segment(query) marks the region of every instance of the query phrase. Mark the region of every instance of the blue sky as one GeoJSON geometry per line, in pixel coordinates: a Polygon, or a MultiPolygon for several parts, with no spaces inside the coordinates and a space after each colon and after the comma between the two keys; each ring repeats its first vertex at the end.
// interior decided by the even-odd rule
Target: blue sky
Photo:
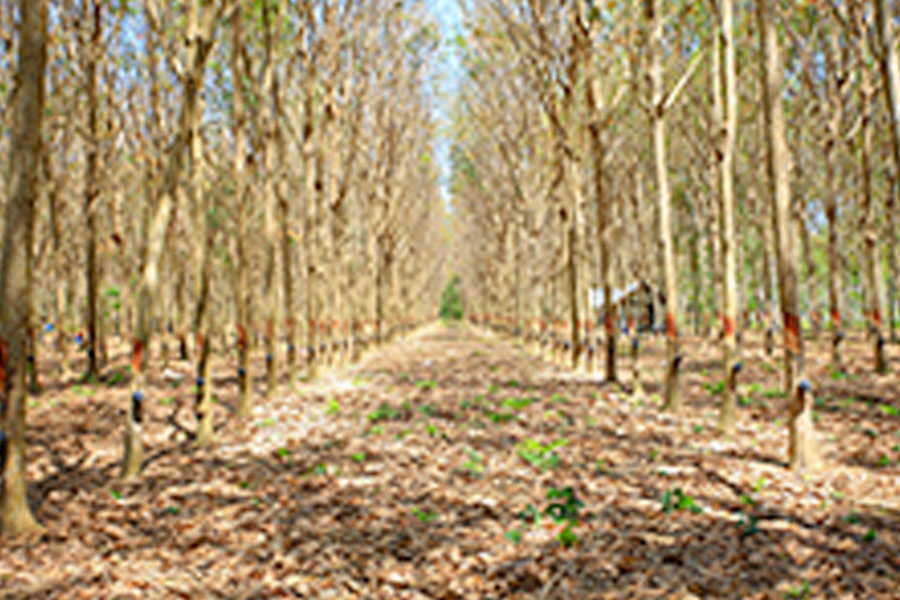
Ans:
{"type": "MultiPolygon", "coordinates": [[[[440,81],[440,96],[436,108],[436,115],[439,120],[441,130],[446,131],[450,121],[449,110],[452,104],[459,78],[460,67],[457,55],[450,42],[456,34],[462,31],[462,15],[459,9],[458,0],[425,0],[426,6],[440,25],[443,43],[440,54],[442,58],[434,70],[440,81]]],[[[436,141],[436,161],[440,169],[445,202],[449,205],[450,146],[448,138],[442,137],[436,141]]]]}

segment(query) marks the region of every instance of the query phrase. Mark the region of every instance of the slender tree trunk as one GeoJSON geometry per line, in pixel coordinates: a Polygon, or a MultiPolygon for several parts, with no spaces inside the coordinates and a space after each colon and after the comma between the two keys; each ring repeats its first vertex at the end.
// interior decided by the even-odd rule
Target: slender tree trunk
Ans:
{"type": "Polygon", "coordinates": [[[278,304],[276,274],[276,257],[278,249],[278,228],[277,217],[278,207],[276,189],[278,122],[278,99],[279,89],[274,56],[272,24],[277,21],[281,13],[273,11],[268,2],[263,2],[262,9],[264,24],[265,56],[265,66],[263,76],[263,94],[268,96],[268,107],[263,113],[261,126],[265,139],[263,146],[263,160],[265,171],[264,194],[266,251],[265,274],[265,288],[266,292],[265,309],[266,320],[265,327],[267,394],[272,395],[278,390],[278,367],[276,337],[276,324],[278,304]]]}
{"type": "Polygon", "coordinates": [[[874,371],[879,374],[886,374],[885,340],[883,336],[882,301],[883,292],[881,268],[878,243],[878,229],[876,219],[876,208],[873,196],[871,163],[872,157],[873,131],[871,125],[871,111],[874,92],[871,73],[868,66],[868,52],[865,38],[867,30],[865,19],[860,10],[854,10],[858,24],[857,50],[860,67],[860,80],[858,91],[861,109],[860,140],[860,176],[862,183],[862,194],[860,200],[861,221],[860,226],[863,236],[865,283],[866,320],[870,340],[873,345],[873,355],[874,371]]]}
{"type": "Polygon", "coordinates": [[[890,115],[891,155],[894,166],[893,184],[890,188],[886,209],[888,221],[890,282],[889,289],[889,303],[891,340],[897,342],[897,326],[896,315],[898,299],[898,280],[900,280],[900,270],[898,270],[897,247],[898,228],[897,223],[898,199],[900,192],[900,61],[893,28],[889,0],[876,0],[876,13],[880,45],[880,62],[883,78],[887,85],[883,86],[886,101],[890,115]]]}
{"type": "Polygon", "coordinates": [[[798,311],[797,284],[797,263],[795,242],[791,232],[790,203],[790,154],[787,142],[782,101],[783,68],[778,44],[774,0],[757,0],[757,13],[760,31],[761,57],[760,73],[763,90],[766,140],[768,146],[767,161],[769,188],[772,206],[779,285],[785,332],[785,377],[790,398],[790,466],[796,470],[814,468],[818,461],[812,415],[813,397],[811,386],[805,378],[803,340],[798,311]]]}
{"type": "Polygon", "coordinates": [[[657,191],[659,205],[661,249],[666,301],[666,372],[664,409],[677,413],[682,410],[679,377],[680,356],[676,317],[678,295],[675,250],[672,235],[672,223],[666,152],[666,130],[661,56],[663,32],[663,20],[659,14],[657,0],[644,0],[649,34],[648,55],[649,77],[651,85],[651,123],[654,153],[657,191]]]}
{"type": "MultiPolygon", "coordinates": [[[[233,132],[235,153],[234,158],[234,184],[237,208],[237,313],[238,387],[238,415],[247,419],[252,413],[251,341],[249,336],[251,315],[249,280],[250,257],[249,244],[249,212],[251,199],[248,194],[245,171],[246,159],[246,118],[244,108],[244,85],[234,85],[233,90],[233,132]]],[[[242,81],[245,75],[241,60],[241,55],[243,48],[243,5],[239,2],[232,17],[232,76],[237,81],[242,81]]]]}
{"type": "Polygon", "coordinates": [[[99,155],[99,143],[97,81],[97,64],[100,58],[102,34],[102,4],[97,0],[93,0],[88,20],[92,27],[87,54],[86,76],[87,114],[87,168],[85,178],[85,198],[84,209],[87,222],[86,267],[87,333],[87,370],[84,376],[91,381],[99,376],[98,323],[100,317],[98,304],[100,292],[99,272],[97,250],[97,213],[100,188],[99,155]]]}
{"type": "Polygon", "coordinates": [[[196,393],[195,397],[196,435],[196,443],[200,446],[206,446],[213,442],[212,382],[210,376],[210,366],[209,361],[211,345],[210,334],[210,306],[211,248],[214,234],[210,221],[211,202],[209,196],[203,188],[203,145],[200,128],[200,119],[195,119],[191,132],[191,181],[190,194],[195,215],[196,265],[197,269],[195,278],[196,290],[196,305],[193,324],[196,343],[196,393]]]}
{"type": "Polygon", "coordinates": [[[0,493],[0,524],[3,534],[11,536],[41,529],[27,502],[26,460],[27,342],[30,321],[35,207],[39,194],[40,169],[45,91],[45,68],[47,60],[47,0],[21,0],[19,4],[20,26],[13,127],[10,148],[10,175],[5,212],[2,252],[0,259],[0,414],[4,419],[0,439],[0,458],[3,464],[0,493]]]}
{"type": "Polygon", "coordinates": [[[199,22],[199,0],[191,0],[187,7],[186,36],[188,48],[183,97],[176,138],[169,151],[160,195],[148,230],[142,272],[140,277],[132,354],[133,379],[131,401],[127,415],[122,478],[134,477],[140,474],[143,462],[143,447],[142,436],[145,396],[147,356],[150,347],[153,303],[159,286],[159,268],[164,248],[166,244],[184,157],[195,121],[201,117],[197,107],[207,59],[212,49],[218,11],[205,14],[207,18],[202,27],[199,22]]]}
{"type": "MultiPolygon", "coordinates": [[[[721,241],[723,276],[723,339],[722,350],[725,387],[723,392],[719,426],[727,436],[734,432],[737,419],[736,381],[740,366],[737,342],[737,272],[734,221],[734,154],[737,124],[737,84],[736,80],[733,14],[732,0],[718,0],[719,24],[718,36],[721,46],[721,56],[724,78],[713,83],[718,91],[724,82],[721,130],[719,136],[719,164],[721,231],[721,241]]],[[[717,47],[717,62],[719,56],[717,47]]]]}

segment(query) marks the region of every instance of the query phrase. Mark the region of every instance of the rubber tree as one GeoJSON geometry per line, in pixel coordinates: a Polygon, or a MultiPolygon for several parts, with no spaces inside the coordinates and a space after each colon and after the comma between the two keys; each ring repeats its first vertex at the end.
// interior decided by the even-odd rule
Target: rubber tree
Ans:
{"type": "Polygon", "coordinates": [[[26,460],[27,350],[32,301],[32,292],[35,207],[39,194],[45,91],[45,71],[47,60],[47,0],[21,0],[18,7],[20,20],[13,126],[10,147],[9,195],[5,206],[2,253],[0,257],[0,414],[3,418],[3,427],[0,431],[0,461],[3,467],[0,494],[0,524],[4,535],[15,535],[42,529],[27,503],[26,460]]]}
{"type": "MultiPolygon", "coordinates": [[[[184,39],[186,54],[181,105],[175,137],[165,160],[163,178],[144,244],[143,266],[139,278],[131,359],[134,376],[132,381],[130,402],[127,410],[124,454],[121,475],[122,479],[139,476],[143,465],[143,446],[142,435],[146,394],[146,374],[151,337],[151,319],[159,284],[160,261],[168,241],[172,216],[183,167],[183,163],[195,126],[195,121],[202,118],[198,105],[207,61],[214,44],[214,36],[222,10],[222,5],[208,6],[202,9],[199,0],[191,0],[188,4],[184,39]]],[[[149,0],[148,7],[158,14],[155,0],[149,0]]]]}
{"type": "Polygon", "coordinates": [[[814,402],[811,385],[805,374],[803,337],[800,325],[797,285],[797,254],[791,224],[791,191],[790,178],[791,156],[787,141],[782,89],[784,73],[777,32],[777,0],[758,0],[756,5],[761,47],[760,74],[764,102],[763,106],[767,155],[767,181],[772,210],[779,289],[784,327],[784,342],[785,352],[784,371],[789,400],[790,467],[795,470],[814,468],[818,462],[812,414],[814,402]]]}

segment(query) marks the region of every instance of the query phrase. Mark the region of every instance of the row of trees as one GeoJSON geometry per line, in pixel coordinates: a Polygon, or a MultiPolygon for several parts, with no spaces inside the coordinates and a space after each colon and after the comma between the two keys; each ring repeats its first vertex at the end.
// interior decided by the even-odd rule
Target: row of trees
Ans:
{"type": "Polygon", "coordinates": [[[419,0],[340,1],[336,0],[120,0],[25,0],[2,3],[0,25],[9,55],[0,68],[15,69],[15,88],[2,88],[3,113],[9,181],[0,194],[3,218],[0,364],[3,464],[2,531],[13,534],[38,527],[25,500],[25,413],[28,372],[35,386],[38,365],[59,365],[60,377],[100,377],[120,338],[131,351],[131,383],[121,476],[138,476],[143,462],[142,428],[149,367],[165,365],[172,350],[193,364],[196,375],[196,442],[204,445],[214,440],[210,363],[214,345],[222,354],[234,352],[239,390],[238,415],[250,415],[254,398],[252,353],[257,339],[265,359],[265,394],[296,378],[301,361],[307,378],[315,378],[321,364],[342,364],[358,357],[362,345],[380,343],[411,323],[433,314],[444,278],[444,209],[432,153],[436,128],[431,67],[438,49],[438,32],[419,0]],[[73,357],[73,337],[85,358],[73,357]],[[41,338],[55,342],[39,354],[41,338]]]}
{"type": "MultiPolygon", "coordinates": [[[[842,369],[840,347],[847,325],[862,320],[871,340],[873,369],[884,373],[886,340],[897,337],[897,198],[899,166],[897,16],[889,1],[778,0],[685,2],[572,0],[561,5],[533,0],[491,0],[468,5],[466,37],[457,40],[464,65],[462,92],[456,111],[453,180],[465,300],[478,319],[556,345],[577,367],[602,344],[606,379],[618,380],[616,348],[619,321],[633,322],[610,302],[618,291],[644,284],[663,307],[667,351],[664,407],[680,411],[681,330],[711,330],[721,337],[723,393],[720,426],[728,434],[736,428],[736,378],[740,368],[739,334],[754,320],[766,329],[771,348],[776,327],[783,328],[785,382],[790,398],[791,467],[802,469],[817,463],[812,428],[812,387],[804,365],[804,324],[815,335],[830,328],[833,369],[842,369]],[[595,338],[589,297],[594,287],[603,301],[602,335],[595,338]]],[[[638,331],[632,324],[634,358],[637,365],[638,331]]]]}

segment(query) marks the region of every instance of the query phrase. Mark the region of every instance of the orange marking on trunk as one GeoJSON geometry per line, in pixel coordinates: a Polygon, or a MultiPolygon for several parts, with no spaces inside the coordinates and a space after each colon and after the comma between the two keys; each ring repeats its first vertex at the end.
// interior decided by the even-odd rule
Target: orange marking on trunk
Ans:
{"type": "Polygon", "coordinates": [[[666,327],[667,337],[671,339],[677,338],[677,329],[676,320],[674,314],[668,311],[665,316],[666,322],[666,327]]]}
{"type": "Polygon", "coordinates": [[[247,332],[245,328],[242,324],[237,324],[238,338],[238,349],[242,350],[246,349],[247,345],[247,332]]]}
{"type": "Polygon", "coordinates": [[[5,394],[7,379],[8,343],[0,336],[0,393],[5,394]]]}
{"type": "Polygon", "coordinates": [[[202,333],[198,332],[195,335],[195,339],[198,350],[202,348],[204,343],[204,338],[202,333]]]}
{"type": "Polygon", "coordinates": [[[731,316],[726,316],[724,320],[724,331],[725,337],[734,337],[736,330],[736,326],[735,321],[731,316]]]}
{"type": "Polygon", "coordinates": [[[831,310],[831,319],[833,327],[840,327],[841,323],[841,319],[840,312],[836,309],[831,310]]]}
{"type": "Polygon", "coordinates": [[[274,336],[274,323],[272,319],[267,319],[265,327],[266,335],[267,339],[272,339],[274,336]]]}
{"type": "Polygon", "coordinates": [[[614,327],[612,315],[607,314],[604,321],[605,325],[605,329],[608,334],[612,333],[614,327]]]}
{"type": "Polygon", "coordinates": [[[877,309],[873,311],[872,316],[873,322],[875,323],[876,327],[881,327],[883,322],[882,320],[882,316],[880,312],[881,311],[877,309]]]}
{"type": "Polygon", "coordinates": [[[132,368],[135,374],[138,375],[142,373],[143,361],[143,345],[142,341],[138,339],[133,339],[132,362],[132,368]]]}
{"type": "Polygon", "coordinates": [[[789,350],[794,353],[799,353],[800,349],[800,320],[797,314],[790,313],[785,313],[784,317],[786,333],[786,345],[789,350]]]}

